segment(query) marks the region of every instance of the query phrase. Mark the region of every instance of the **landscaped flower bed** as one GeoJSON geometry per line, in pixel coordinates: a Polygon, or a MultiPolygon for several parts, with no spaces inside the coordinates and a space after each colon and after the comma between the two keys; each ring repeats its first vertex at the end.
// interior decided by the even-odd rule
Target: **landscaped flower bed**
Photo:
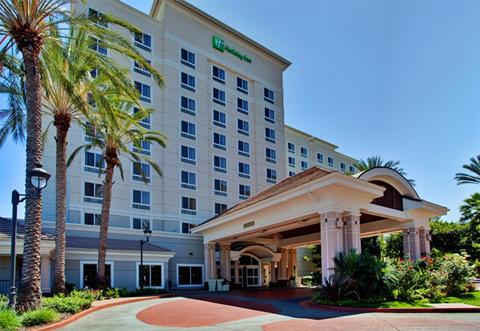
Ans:
{"type": "Polygon", "coordinates": [[[480,307],[480,292],[474,292],[471,284],[474,274],[474,270],[464,255],[456,254],[447,254],[433,258],[424,258],[417,261],[405,260],[381,259],[365,253],[359,254],[353,251],[347,254],[341,254],[335,261],[335,276],[328,280],[324,280],[319,290],[313,297],[313,302],[320,304],[353,307],[384,308],[420,308],[431,307],[431,303],[463,303],[480,307]]]}

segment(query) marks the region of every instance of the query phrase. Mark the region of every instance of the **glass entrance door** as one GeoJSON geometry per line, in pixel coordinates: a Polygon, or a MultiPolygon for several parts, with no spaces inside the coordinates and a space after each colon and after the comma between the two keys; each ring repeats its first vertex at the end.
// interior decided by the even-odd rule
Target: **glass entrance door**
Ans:
{"type": "Polygon", "coordinates": [[[260,281],[259,274],[259,266],[257,265],[254,266],[250,265],[248,266],[246,266],[247,275],[246,280],[247,278],[247,287],[259,286],[260,284],[259,279],[260,281]]]}

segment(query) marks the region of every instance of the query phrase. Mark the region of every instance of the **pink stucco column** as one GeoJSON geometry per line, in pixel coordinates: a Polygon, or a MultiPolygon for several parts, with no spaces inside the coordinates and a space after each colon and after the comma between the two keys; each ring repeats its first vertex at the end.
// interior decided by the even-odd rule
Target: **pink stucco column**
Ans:
{"type": "Polygon", "coordinates": [[[287,249],[285,248],[281,248],[280,253],[281,251],[281,258],[278,267],[278,273],[279,271],[278,278],[279,280],[283,280],[287,279],[287,270],[288,258],[287,249]]]}
{"type": "Polygon", "coordinates": [[[226,280],[230,280],[231,279],[230,274],[230,268],[231,270],[230,261],[230,244],[227,244],[224,243],[220,244],[220,261],[221,273],[221,277],[226,280]]]}
{"type": "Polygon", "coordinates": [[[204,254],[205,274],[205,278],[206,280],[211,279],[213,279],[217,277],[216,272],[215,249],[215,243],[208,243],[204,244],[204,254]]]}
{"type": "Polygon", "coordinates": [[[334,259],[339,253],[344,251],[343,226],[342,214],[339,212],[328,212],[320,215],[321,229],[321,238],[322,272],[323,279],[329,279],[334,273],[334,259]]]}
{"type": "Polygon", "coordinates": [[[410,227],[403,230],[403,241],[404,253],[405,257],[414,260],[416,260],[421,257],[420,250],[420,244],[419,227],[410,227]]]}
{"type": "Polygon", "coordinates": [[[422,257],[425,256],[430,256],[430,234],[429,230],[423,227],[419,229],[420,251],[422,257]]]}
{"type": "Polygon", "coordinates": [[[270,280],[273,284],[274,283],[277,281],[276,276],[276,269],[275,267],[276,263],[275,261],[271,261],[270,264],[270,269],[271,275],[270,280]]]}
{"type": "Polygon", "coordinates": [[[359,254],[361,251],[360,224],[360,214],[349,214],[344,217],[344,248],[345,252],[349,252],[350,250],[355,249],[359,254]]]}

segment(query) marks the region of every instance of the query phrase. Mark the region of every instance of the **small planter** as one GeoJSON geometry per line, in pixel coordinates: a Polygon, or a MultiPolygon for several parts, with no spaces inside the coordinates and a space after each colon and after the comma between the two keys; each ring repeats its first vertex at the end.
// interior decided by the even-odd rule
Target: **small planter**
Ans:
{"type": "Polygon", "coordinates": [[[216,287],[217,281],[216,279],[209,279],[208,282],[208,288],[209,292],[214,292],[216,291],[216,287]]]}
{"type": "Polygon", "coordinates": [[[223,285],[224,280],[222,279],[216,279],[216,290],[218,291],[222,291],[223,285]]]}

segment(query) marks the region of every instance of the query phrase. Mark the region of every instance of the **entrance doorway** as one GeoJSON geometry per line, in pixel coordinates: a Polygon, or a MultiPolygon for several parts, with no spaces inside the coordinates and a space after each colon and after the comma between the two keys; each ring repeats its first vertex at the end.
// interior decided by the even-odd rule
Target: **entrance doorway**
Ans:
{"type": "Polygon", "coordinates": [[[261,286],[261,281],[260,263],[258,259],[253,256],[249,255],[242,255],[239,260],[239,280],[242,287],[257,287],[261,286]]]}

